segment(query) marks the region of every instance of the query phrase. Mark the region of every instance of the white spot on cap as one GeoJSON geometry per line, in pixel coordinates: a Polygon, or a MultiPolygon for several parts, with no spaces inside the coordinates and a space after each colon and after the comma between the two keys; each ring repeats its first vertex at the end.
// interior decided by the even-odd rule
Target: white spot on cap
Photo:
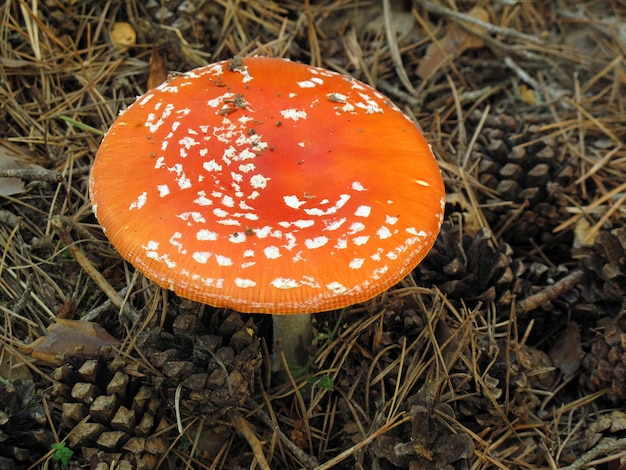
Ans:
{"type": "Polygon", "coordinates": [[[357,208],[357,209],[354,214],[355,216],[364,217],[369,217],[369,216],[371,212],[371,207],[369,206],[362,205],[357,208]]]}
{"type": "Polygon", "coordinates": [[[417,184],[425,187],[429,187],[430,185],[427,181],[419,179],[415,181],[417,184]]]}
{"type": "MultiPolygon", "coordinates": [[[[151,133],[155,133],[159,128],[159,127],[163,125],[165,121],[173,111],[175,107],[172,103],[168,103],[165,108],[161,114],[158,118],[154,113],[149,113],[144,126],[148,127],[151,133]]],[[[161,103],[159,103],[155,106],[155,110],[159,109],[161,103]]]]}
{"type": "Polygon", "coordinates": [[[356,181],[352,183],[351,188],[356,191],[366,191],[366,189],[360,182],[356,182],[356,181]]]}
{"type": "Polygon", "coordinates": [[[359,93],[359,94],[364,101],[365,99],[365,103],[358,102],[356,106],[365,110],[366,114],[383,113],[383,110],[379,106],[378,102],[377,102],[371,97],[365,93],[359,93]]]}
{"type": "Polygon", "coordinates": [[[371,236],[357,236],[359,237],[354,237],[353,240],[354,244],[358,246],[362,246],[366,244],[368,241],[370,237],[371,236]]]}
{"type": "Polygon", "coordinates": [[[148,241],[147,245],[143,245],[142,248],[144,248],[146,250],[157,250],[159,246],[159,242],[153,240],[149,240],[151,241],[148,241]]]}
{"type": "Polygon", "coordinates": [[[330,101],[340,103],[345,103],[347,100],[347,96],[343,94],[335,92],[331,93],[328,93],[327,96],[330,101]]]}
{"type": "Polygon", "coordinates": [[[406,228],[405,231],[410,234],[420,238],[425,238],[427,235],[427,233],[423,230],[418,231],[415,227],[408,227],[410,228],[406,228]]]}
{"type": "Polygon", "coordinates": [[[239,201],[239,203],[238,204],[240,209],[245,210],[254,210],[254,208],[250,206],[244,201],[239,201]]]}
{"type": "Polygon", "coordinates": [[[301,282],[301,284],[306,285],[310,287],[316,288],[320,288],[320,284],[311,276],[303,276],[301,282]]]}
{"type": "Polygon", "coordinates": [[[191,148],[191,147],[199,144],[194,138],[189,136],[184,137],[178,141],[179,145],[185,149],[187,150],[191,148]]]}
{"type": "Polygon", "coordinates": [[[227,219],[219,220],[216,222],[221,225],[232,226],[241,226],[241,224],[238,220],[230,218],[231,219],[227,219]]]}
{"type": "Polygon", "coordinates": [[[389,269],[389,267],[387,265],[383,266],[383,267],[375,269],[372,274],[372,278],[374,279],[378,279],[386,273],[389,269]]]}
{"type": "Polygon", "coordinates": [[[286,241],[287,239],[287,244],[283,245],[282,246],[288,250],[290,251],[294,248],[296,247],[297,243],[296,237],[291,233],[286,233],[285,236],[286,241]]]}
{"type": "Polygon", "coordinates": [[[219,266],[227,267],[228,266],[232,266],[233,263],[231,258],[221,255],[217,255],[216,253],[215,257],[217,262],[219,266]]]}
{"type": "Polygon", "coordinates": [[[263,249],[265,256],[269,259],[276,259],[280,257],[281,255],[279,248],[275,246],[269,246],[263,249]]]}
{"type": "Polygon", "coordinates": [[[270,284],[279,289],[290,289],[299,287],[300,285],[295,279],[285,278],[276,278],[270,282],[270,284]]]}
{"type": "Polygon", "coordinates": [[[147,192],[143,192],[135,201],[130,204],[129,209],[130,210],[136,209],[140,209],[144,206],[147,201],[147,192]]]}
{"type": "Polygon", "coordinates": [[[222,171],[222,167],[223,166],[219,165],[214,159],[203,163],[203,167],[206,171],[213,172],[218,172],[222,171]]]}
{"type": "Polygon", "coordinates": [[[272,227],[268,226],[263,226],[265,227],[257,228],[255,232],[256,237],[263,239],[263,238],[267,238],[270,234],[272,230],[272,227]]]}
{"type": "Polygon", "coordinates": [[[199,212],[186,212],[184,213],[178,214],[177,217],[184,221],[188,222],[188,225],[191,225],[190,220],[196,223],[206,223],[206,221],[203,215],[199,212]]]}
{"type": "Polygon", "coordinates": [[[291,119],[295,121],[299,120],[300,119],[306,119],[307,115],[306,111],[293,108],[292,108],[280,111],[280,114],[286,119],[291,119]]]}
{"type": "Polygon", "coordinates": [[[182,239],[182,233],[178,232],[175,232],[169,240],[170,244],[178,248],[177,249],[178,253],[185,254],[186,254],[187,251],[183,248],[183,244],[178,240],[182,239]]]}
{"type": "Polygon", "coordinates": [[[333,231],[338,229],[345,223],[347,219],[344,217],[345,218],[331,220],[329,221],[324,221],[325,226],[324,230],[333,231]]]}
{"type": "Polygon", "coordinates": [[[355,258],[349,263],[349,267],[352,269],[360,269],[364,263],[365,259],[363,258],[355,258]]]}
{"type": "Polygon", "coordinates": [[[244,233],[240,232],[236,232],[231,234],[230,233],[229,238],[228,237],[229,242],[237,244],[245,242],[247,237],[244,233]]]}
{"type": "Polygon", "coordinates": [[[326,288],[330,290],[335,294],[338,295],[342,294],[348,291],[347,287],[344,286],[338,282],[333,282],[326,285],[326,288]]]}
{"type": "Polygon", "coordinates": [[[157,185],[157,190],[159,191],[159,195],[160,197],[164,197],[170,194],[170,190],[167,184],[162,184],[164,185],[157,185]]]}
{"type": "Polygon", "coordinates": [[[399,217],[387,215],[386,216],[385,224],[386,223],[390,225],[395,225],[397,222],[399,217]]]}
{"type": "Polygon", "coordinates": [[[351,225],[348,233],[352,235],[362,231],[365,229],[365,225],[363,223],[359,222],[355,222],[351,224],[351,225]]]}
{"type": "Polygon", "coordinates": [[[292,224],[301,229],[307,228],[312,226],[316,223],[312,220],[298,220],[294,222],[292,224]]]}
{"type": "Polygon", "coordinates": [[[377,234],[378,236],[381,240],[386,239],[391,237],[392,235],[391,231],[385,226],[381,226],[377,231],[377,234]]]}
{"type": "Polygon", "coordinates": [[[180,176],[182,177],[176,178],[176,180],[181,190],[182,189],[187,189],[191,187],[191,182],[189,178],[188,178],[184,175],[180,176]]]}
{"type": "Polygon", "coordinates": [[[244,288],[248,288],[256,286],[256,282],[250,279],[236,278],[235,280],[235,284],[237,287],[244,288]]]}
{"type": "Polygon", "coordinates": [[[215,232],[206,229],[202,229],[198,231],[196,235],[196,239],[200,241],[216,241],[218,238],[218,234],[215,232]]]}
{"type": "Polygon", "coordinates": [[[305,242],[306,247],[310,249],[314,249],[319,248],[327,244],[329,240],[327,237],[323,236],[319,236],[311,239],[306,239],[305,242]]]}
{"type": "Polygon", "coordinates": [[[201,264],[206,264],[212,253],[208,252],[194,252],[192,256],[193,259],[197,262],[201,264]]]}
{"type": "Polygon", "coordinates": [[[286,205],[294,209],[299,209],[302,205],[306,203],[306,200],[300,200],[297,196],[293,195],[287,195],[289,196],[284,196],[283,199],[286,205]]]}
{"type": "Polygon", "coordinates": [[[256,175],[252,176],[250,179],[250,183],[253,188],[258,189],[265,189],[267,182],[271,179],[259,174],[256,175]]]}
{"type": "Polygon", "coordinates": [[[201,206],[208,206],[212,205],[212,200],[206,197],[206,192],[204,190],[197,192],[198,196],[199,197],[192,201],[201,206]]]}
{"type": "Polygon", "coordinates": [[[245,258],[252,258],[255,256],[254,251],[254,250],[249,249],[244,251],[243,256],[245,258]]]}
{"type": "Polygon", "coordinates": [[[216,217],[223,218],[228,216],[229,214],[228,212],[224,210],[219,208],[215,208],[213,211],[213,212],[216,217]]]}
{"type": "MultiPolygon", "coordinates": [[[[338,200],[335,205],[328,208],[329,209],[323,210],[318,208],[304,209],[305,213],[309,215],[320,216],[334,214],[349,201],[350,195],[345,194],[341,194],[338,200]]],[[[322,204],[326,201],[321,201],[322,204]]]]}

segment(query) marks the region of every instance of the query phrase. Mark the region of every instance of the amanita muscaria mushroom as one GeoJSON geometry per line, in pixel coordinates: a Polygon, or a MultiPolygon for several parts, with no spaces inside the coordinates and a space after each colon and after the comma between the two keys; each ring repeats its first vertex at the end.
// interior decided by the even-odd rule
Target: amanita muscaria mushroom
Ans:
{"type": "MultiPolygon", "coordinates": [[[[441,173],[428,145],[414,124],[382,94],[357,80],[323,69],[275,58],[254,57],[219,62],[184,73],[146,93],[120,115],[103,140],[91,171],[90,188],[94,211],[108,238],[120,254],[155,283],[191,300],[248,313],[271,313],[277,321],[298,318],[309,324],[311,319],[301,314],[331,310],[366,301],[399,282],[422,260],[435,241],[442,219],[445,196],[441,173]]],[[[282,346],[289,357],[288,332],[293,328],[297,344],[307,346],[299,326],[274,333],[283,340],[282,346]]]]}

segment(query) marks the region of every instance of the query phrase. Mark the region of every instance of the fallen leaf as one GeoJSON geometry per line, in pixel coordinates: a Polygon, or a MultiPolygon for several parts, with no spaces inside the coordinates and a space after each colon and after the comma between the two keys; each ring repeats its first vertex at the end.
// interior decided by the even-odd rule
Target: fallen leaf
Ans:
{"type": "MultiPolygon", "coordinates": [[[[23,181],[19,178],[10,178],[0,177],[0,195],[5,196],[9,196],[21,193],[25,191],[25,187],[23,181]]],[[[26,168],[27,166],[21,162],[19,160],[12,152],[4,146],[0,144],[0,170],[9,170],[26,168]]]]}
{"type": "Polygon", "coordinates": [[[42,336],[26,347],[22,348],[23,353],[30,354],[34,358],[55,365],[62,365],[64,355],[73,355],[78,354],[88,357],[95,357],[102,347],[117,346],[120,342],[99,325],[91,322],[72,320],[57,318],[56,323],[52,324],[47,328],[46,335],[42,336]]]}
{"type": "MultiPolygon", "coordinates": [[[[470,49],[479,48],[484,45],[484,41],[480,38],[468,32],[455,23],[451,23],[448,28],[444,37],[436,43],[431,43],[428,47],[424,56],[417,69],[417,74],[423,79],[429,76],[444,65],[450,57],[459,57],[465,50],[470,49]]],[[[487,10],[481,6],[477,6],[468,12],[469,16],[487,23],[490,19],[489,14],[487,10]]],[[[471,29],[476,32],[482,34],[486,33],[485,28],[472,25],[471,29]]]]}
{"type": "Polygon", "coordinates": [[[567,328],[556,341],[550,350],[549,355],[555,367],[559,368],[566,380],[575,374],[579,367],[583,354],[580,333],[580,327],[576,322],[572,321],[567,328]]]}
{"type": "Polygon", "coordinates": [[[16,354],[6,347],[0,347],[0,377],[11,381],[20,380],[24,382],[32,381],[33,379],[31,372],[22,358],[17,354],[16,354]]]}
{"type": "Polygon", "coordinates": [[[157,49],[153,49],[150,59],[149,68],[149,74],[147,82],[147,88],[151,89],[165,82],[167,78],[167,70],[165,58],[157,49]]]}

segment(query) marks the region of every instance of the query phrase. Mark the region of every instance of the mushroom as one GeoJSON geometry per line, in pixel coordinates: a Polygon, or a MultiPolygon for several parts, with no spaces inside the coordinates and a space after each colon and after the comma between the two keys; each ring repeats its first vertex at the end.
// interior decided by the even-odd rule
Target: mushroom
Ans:
{"type": "Polygon", "coordinates": [[[429,146],[414,124],[386,97],[360,81],[331,71],[278,58],[253,57],[219,62],[184,73],[147,92],[119,116],[104,138],[97,153],[90,178],[90,192],[94,211],[107,237],[122,256],[156,284],[192,300],[247,313],[273,313],[275,333],[290,364],[302,362],[301,354],[311,341],[311,313],[331,310],[366,301],[399,282],[420,262],[433,245],[442,221],[445,195],[441,174],[429,146]]]}

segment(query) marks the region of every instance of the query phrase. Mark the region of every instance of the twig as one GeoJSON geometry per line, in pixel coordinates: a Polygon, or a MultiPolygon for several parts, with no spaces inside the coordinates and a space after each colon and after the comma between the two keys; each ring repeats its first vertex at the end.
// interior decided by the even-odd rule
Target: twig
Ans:
{"type": "Polygon", "coordinates": [[[25,168],[23,169],[12,169],[0,170],[0,177],[15,178],[19,178],[28,181],[43,181],[47,182],[58,183],[63,181],[63,176],[60,172],[44,169],[25,168]]]}
{"type": "Polygon", "coordinates": [[[233,424],[235,428],[246,440],[250,446],[257,461],[259,466],[263,470],[272,470],[268,463],[263,452],[262,444],[252,430],[249,422],[236,412],[231,418],[233,424]]]}
{"type": "Polygon", "coordinates": [[[582,281],[584,274],[583,270],[577,269],[572,272],[552,285],[535,294],[531,295],[520,301],[516,305],[516,310],[518,315],[525,314],[540,307],[541,306],[557,298],[564,293],[570,290],[582,281]]]}
{"type": "Polygon", "coordinates": [[[451,18],[456,21],[464,22],[481,27],[493,34],[499,34],[525,41],[527,41],[540,46],[545,46],[545,42],[534,36],[525,34],[511,28],[496,26],[491,23],[480,20],[470,15],[455,11],[430,2],[427,0],[418,0],[417,3],[421,5],[427,10],[433,13],[451,18]]]}
{"type": "Polygon", "coordinates": [[[620,451],[626,450],[626,439],[618,439],[618,440],[606,442],[602,442],[587,452],[570,465],[559,470],[577,470],[583,468],[586,464],[599,457],[613,455],[620,451]]]}
{"type": "Polygon", "coordinates": [[[532,87],[533,89],[538,90],[540,89],[540,85],[537,80],[533,78],[507,55],[504,59],[505,65],[511,69],[518,77],[528,85],[532,87]]]}
{"type": "Polygon", "coordinates": [[[69,228],[71,226],[65,217],[56,216],[51,219],[51,223],[61,240],[67,247],[81,267],[100,288],[118,310],[122,308],[124,313],[128,314],[133,321],[137,320],[138,314],[132,310],[128,304],[124,303],[124,299],[118,293],[94,266],[84,253],[75,243],[71,236],[69,228]]]}
{"type": "Polygon", "coordinates": [[[280,440],[299,461],[308,469],[312,469],[320,466],[315,457],[308,455],[293,442],[289,438],[269,416],[267,413],[265,413],[253,399],[249,398],[246,405],[255,410],[253,414],[257,417],[274,432],[276,432],[280,440]]]}
{"type": "Polygon", "coordinates": [[[406,70],[403,64],[399,49],[394,25],[392,17],[390,0],[383,0],[383,7],[385,28],[389,50],[395,68],[401,82],[411,95],[416,96],[417,92],[413,86],[406,72],[406,70]]]}

